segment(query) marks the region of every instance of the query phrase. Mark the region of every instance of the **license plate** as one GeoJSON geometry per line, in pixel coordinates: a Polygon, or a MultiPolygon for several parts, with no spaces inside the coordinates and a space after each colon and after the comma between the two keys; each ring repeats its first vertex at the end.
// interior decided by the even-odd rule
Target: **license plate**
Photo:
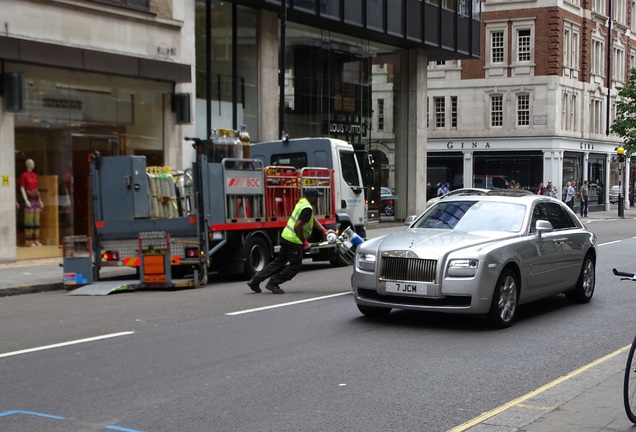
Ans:
{"type": "Polygon", "coordinates": [[[389,293],[407,294],[412,295],[424,296],[428,295],[428,288],[426,284],[409,283],[399,282],[386,282],[386,292],[389,293]]]}

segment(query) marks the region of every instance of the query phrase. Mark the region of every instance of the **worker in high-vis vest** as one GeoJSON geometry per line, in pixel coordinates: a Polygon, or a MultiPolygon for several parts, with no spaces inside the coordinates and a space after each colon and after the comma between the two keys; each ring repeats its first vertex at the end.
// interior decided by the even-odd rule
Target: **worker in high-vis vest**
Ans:
{"type": "Polygon", "coordinates": [[[304,193],[304,197],[298,201],[286,225],[281,234],[280,250],[276,258],[260,271],[254,275],[247,284],[254,293],[261,293],[260,283],[266,279],[270,278],[265,288],[275,294],[283,294],[284,290],[279,285],[292,279],[301,269],[304,250],[309,248],[308,240],[314,229],[326,236],[331,231],[324,228],[318,220],[314,219],[314,207],[318,201],[319,197],[323,195],[317,188],[307,188],[304,193]]]}

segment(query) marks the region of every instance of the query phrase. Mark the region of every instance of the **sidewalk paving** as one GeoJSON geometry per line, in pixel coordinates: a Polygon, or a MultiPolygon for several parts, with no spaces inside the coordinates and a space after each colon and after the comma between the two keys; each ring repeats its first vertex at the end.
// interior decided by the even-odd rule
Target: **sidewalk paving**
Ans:
{"type": "MultiPolygon", "coordinates": [[[[627,351],[619,350],[596,363],[582,368],[543,387],[454,428],[454,432],[636,432],[636,427],[627,418],[623,407],[622,390],[623,377],[627,351]]],[[[0,298],[8,296],[64,289],[62,262],[62,257],[0,264],[0,298]]],[[[619,219],[617,205],[612,205],[610,210],[593,212],[581,220],[586,223],[601,219],[619,219]]],[[[128,268],[108,268],[103,270],[103,278],[121,276],[132,271],[128,268]]],[[[402,222],[375,222],[369,225],[370,230],[402,225],[402,222]]],[[[636,219],[636,208],[624,209],[624,219],[636,219]]]]}

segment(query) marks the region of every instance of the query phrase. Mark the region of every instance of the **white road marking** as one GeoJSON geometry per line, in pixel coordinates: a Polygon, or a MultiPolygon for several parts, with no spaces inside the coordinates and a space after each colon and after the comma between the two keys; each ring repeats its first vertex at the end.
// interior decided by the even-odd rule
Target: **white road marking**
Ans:
{"type": "Polygon", "coordinates": [[[239,311],[226,313],[225,315],[230,316],[234,316],[249,313],[256,312],[288,306],[327,299],[331,298],[345,295],[352,294],[352,291],[345,292],[324,296],[302,300],[274,305],[257,308],[239,311]]]}
{"type": "Polygon", "coordinates": [[[599,248],[601,246],[611,245],[612,244],[619,243],[623,240],[615,240],[617,241],[613,241],[601,244],[598,244],[599,248]]]}
{"type": "Polygon", "coordinates": [[[82,339],[70,341],[54,344],[38,347],[17,351],[0,354],[0,358],[14,356],[22,354],[34,352],[56,348],[78,344],[101,340],[105,339],[112,338],[134,334],[134,331],[128,331],[126,332],[122,332],[97,336],[89,338],[82,339]]]}

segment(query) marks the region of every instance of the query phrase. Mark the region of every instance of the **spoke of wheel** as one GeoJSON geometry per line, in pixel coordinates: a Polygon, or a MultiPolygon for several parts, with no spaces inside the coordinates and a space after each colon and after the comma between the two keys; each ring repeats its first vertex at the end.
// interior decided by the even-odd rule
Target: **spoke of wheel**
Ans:
{"type": "Polygon", "coordinates": [[[504,321],[508,321],[511,317],[515,306],[516,298],[516,289],[514,284],[511,278],[507,278],[503,283],[501,292],[502,292],[500,300],[500,316],[504,321]]]}
{"type": "Polygon", "coordinates": [[[627,361],[624,380],[624,405],[627,416],[632,423],[636,423],[636,337],[632,344],[627,361]]]}

